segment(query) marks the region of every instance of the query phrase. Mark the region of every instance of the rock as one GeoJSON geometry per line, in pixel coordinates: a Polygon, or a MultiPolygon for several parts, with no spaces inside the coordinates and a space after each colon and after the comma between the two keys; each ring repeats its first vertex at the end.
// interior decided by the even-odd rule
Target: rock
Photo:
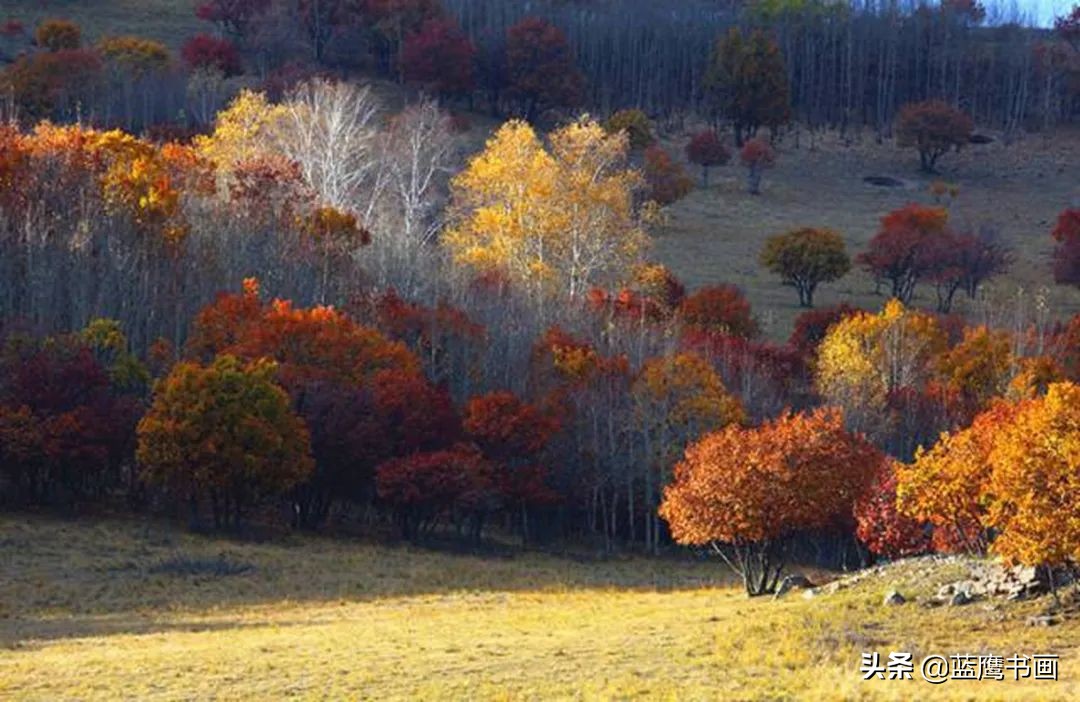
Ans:
{"type": "Polygon", "coordinates": [[[906,599],[902,594],[895,590],[890,590],[885,596],[883,600],[883,605],[889,606],[892,605],[901,605],[905,603],[906,599]]]}
{"type": "Polygon", "coordinates": [[[947,598],[951,596],[955,593],[955,585],[951,583],[940,587],[937,593],[937,598],[943,599],[947,598]]]}
{"type": "Polygon", "coordinates": [[[868,184],[880,187],[902,187],[904,182],[895,178],[887,176],[872,175],[862,178],[868,184]]]}
{"type": "Polygon", "coordinates": [[[778,587],[773,599],[779,598],[794,589],[801,589],[805,590],[813,587],[813,583],[806,577],[800,574],[792,574],[784,578],[778,587]]]}
{"type": "Polygon", "coordinates": [[[1037,627],[1048,627],[1056,625],[1060,623],[1058,619],[1050,615],[1035,615],[1027,618],[1027,625],[1037,627]]]}
{"type": "Polygon", "coordinates": [[[808,600],[816,597],[820,592],[816,589],[808,589],[803,592],[803,598],[808,600]]]}
{"type": "Polygon", "coordinates": [[[991,143],[995,140],[991,136],[979,133],[974,133],[969,136],[969,143],[974,144],[986,144],[991,143]]]}
{"type": "Polygon", "coordinates": [[[973,599],[969,593],[965,590],[960,590],[955,592],[949,602],[951,606],[962,606],[970,603],[973,599]]]}

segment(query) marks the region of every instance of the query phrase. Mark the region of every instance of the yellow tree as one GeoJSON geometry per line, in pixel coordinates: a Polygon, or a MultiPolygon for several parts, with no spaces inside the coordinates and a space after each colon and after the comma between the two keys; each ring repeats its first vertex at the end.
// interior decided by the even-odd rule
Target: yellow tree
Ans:
{"type": "Polygon", "coordinates": [[[275,136],[285,117],[285,108],[268,101],[263,93],[244,90],[215,118],[214,131],[209,135],[200,135],[195,138],[194,145],[200,156],[214,163],[220,168],[229,171],[238,164],[260,157],[275,155],[275,136]]]}
{"type": "Polygon", "coordinates": [[[866,431],[876,428],[891,393],[901,389],[921,387],[932,373],[931,361],[947,346],[946,336],[935,319],[929,315],[906,308],[895,299],[888,302],[879,314],[861,312],[844,318],[830,329],[819,348],[816,382],[819,391],[829,404],[843,408],[849,423],[853,428],[866,431]]]}
{"type": "Polygon", "coordinates": [[[989,456],[988,511],[987,524],[999,532],[992,549],[1008,560],[1029,565],[1059,566],[1080,564],[1080,405],[1080,386],[1069,382],[1052,383],[1043,398],[1023,404],[1013,419],[998,434],[989,456]]]}
{"type": "Polygon", "coordinates": [[[551,134],[548,151],[528,124],[514,120],[503,125],[452,183],[454,202],[451,223],[443,239],[458,260],[483,270],[502,269],[539,299],[558,290],[575,299],[600,280],[615,282],[633,268],[647,242],[640,214],[634,204],[634,193],[641,183],[640,175],[627,164],[628,145],[625,133],[609,134],[595,121],[583,118],[551,134]]]}
{"type": "Polygon", "coordinates": [[[667,484],[671,468],[678,460],[688,443],[705,433],[717,430],[731,424],[743,424],[747,418],[740,401],[728,392],[715,368],[705,359],[691,352],[654,358],[645,363],[633,383],[632,394],[646,453],[644,484],[648,516],[646,524],[646,543],[653,548],[658,542],[658,523],[654,514],[658,492],[657,488],[667,484]]]}

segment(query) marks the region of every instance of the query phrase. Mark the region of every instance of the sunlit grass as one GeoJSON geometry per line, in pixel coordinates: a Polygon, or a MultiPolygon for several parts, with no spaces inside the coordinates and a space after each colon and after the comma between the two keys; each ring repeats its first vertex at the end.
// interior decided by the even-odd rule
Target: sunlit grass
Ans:
{"type": "Polygon", "coordinates": [[[489,559],[323,538],[292,537],[283,542],[251,544],[186,535],[157,524],[0,517],[0,699],[238,699],[242,698],[595,699],[638,697],[654,699],[927,699],[1075,699],[1078,691],[1080,627],[1074,621],[1052,628],[1027,628],[1024,620],[1046,602],[929,610],[913,604],[886,609],[879,601],[892,585],[911,595],[933,591],[936,579],[949,578],[948,566],[903,568],[830,597],[747,600],[716,563],[624,558],[590,563],[534,554],[489,559]],[[1059,653],[1061,682],[976,683],[862,682],[858,669],[862,651],[931,653],[1059,653]],[[202,563],[222,560],[251,567],[236,575],[176,575],[168,567],[179,560],[202,563]]]}

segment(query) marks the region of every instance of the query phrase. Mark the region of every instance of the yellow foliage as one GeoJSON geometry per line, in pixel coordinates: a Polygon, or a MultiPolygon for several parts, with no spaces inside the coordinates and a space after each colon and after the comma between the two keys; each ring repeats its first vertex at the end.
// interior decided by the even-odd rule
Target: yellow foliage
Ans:
{"type": "Polygon", "coordinates": [[[584,294],[597,280],[623,278],[648,242],[634,205],[633,192],[641,184],[640,174],[627,167],[627,142],[624,134],[609,135],[594,121],[583,118],[551,134],[549,152],[528,124],[514,120],[503,125],[452,183],[455,204],[452,222],[443,239],[457,260],[483,270],[502,269],[540,294],[562,289],[572,298],[584,294]]]}
{"type": "Polygon", "coordinates": [[[817,388],[829,404],[842,407],[846,416],[859,428],[867,428],[870,423],[879,418],[889,393],[900,388],[920,386],[930,376],[932,359],[945,349],[947,342],[945,334],[935,319],[927,314],[906,308],[896,299],[889,301],[879,314],[863,312],[846,317],[831,327],[819,348],[816,376],[817,388]]]}
{"type": "Polygon", "coordinates": [[[284,116],[284,107],[269,102],[263,93],[243,89],[228,107],[217,115],[213,134],[197,136],[193,143],[199,155],[228,171],[238,164],[260,156],[266,156],[275,152],[273,145],[274,136],[284,116]]]}
{"type": "Polygon", "coordinates": [[[1080,386],[1069,382],[1050,384],[1045,397],[1025,404],[1015,417],[997,435],[990,457],[990,479],[987,488],[990,500],[986,523],[1000,532],[992,546],[994,551],[1009,560],[1029,565],[1058,565],[1080,563],[1080,386]]]}

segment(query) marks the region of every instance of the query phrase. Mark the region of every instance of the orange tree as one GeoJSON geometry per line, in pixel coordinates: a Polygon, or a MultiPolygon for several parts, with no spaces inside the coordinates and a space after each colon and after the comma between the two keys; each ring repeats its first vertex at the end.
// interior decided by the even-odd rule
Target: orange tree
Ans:
{"type": "Polygon", "coordinates": [[[998,532],[992,549],[1009,561],[1051,567],[1080,565],[1080,515],[1077,504],[1080,493],[1080,386],[1067,382],[1050,384],[1045,397],[1020,406],[1013,419],[997,436],[989,456],[989,479],[986,485],[988,506],[986,523],[998,532]]]}
{"type": "Polygon", "coordinates": [[[710,546],[742,577],[749,596],[773,592],[783,570],[787,541],[797,532],[828,527],[837,519],[850,514],[856,501],[876,475],[885,457],[862,437],[845,431],[839,411],[823,408],[811,413],[785,415],[754,428],[731,425],[692,444],[675,468],[674,482],[665,489],[660,514],[668,523],[673,537],[680,544],[710,546]]]}
{"type": "Polygon", "coordinates": [[[231,355],[221,355],[208,365],[181,361],[156,388],[151,408],[138,425],[137,457],[142,469],[142,480],[190,503],[195,514],[200,499],[210,501],[216,526],[238,525],[245,509],[261,497],[284,494],[309,476],[312,470],[308,432],[302,420],[292,412],[287,394],[275,382],[276,364],[263,360],[246,363],[231,355]]]}
{"type": "Polygon", "coordinates": [[[986,551],[991,535],[986,529],[986,487],[990,478],[989,458],[998,433],[1011,424],[1019,405],[999,402],[978,416],[969,427],[952,434],[944,433],[931,449],[917,451],[915,463],[899,466],[897,473],[897,502],[899,510],[911,518],[931,523],[934,527],[934,545],[937,550],[982,553],[986,551]]]}
{"type": "Polygon", "coordinates": [[[898,144],[902,147],[915,147],[919,152],[921,169],[925,172],[933,172],[938,159],[952,148],[958,150],[968,142],[974,127],[971,118],[963,112],[940,100],[929,100],[903,106],[898,116],[896,129],[898,144]]]}

